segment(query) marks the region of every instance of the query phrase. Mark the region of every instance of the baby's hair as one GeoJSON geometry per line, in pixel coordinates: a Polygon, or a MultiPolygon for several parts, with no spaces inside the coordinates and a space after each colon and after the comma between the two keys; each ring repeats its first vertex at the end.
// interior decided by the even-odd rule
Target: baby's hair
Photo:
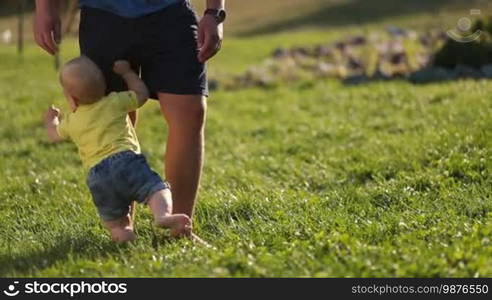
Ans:
{"type": "Polygon", "coordinates": [[[104,97],[106,89],[106,85],[103,73],[101,71],[94,62],[85,56],[80,56],[69,61],[63,66],[60,75],[60,82],[65,89],[74,99],[78,105],[85,105],[94,103],[104,97]]]}

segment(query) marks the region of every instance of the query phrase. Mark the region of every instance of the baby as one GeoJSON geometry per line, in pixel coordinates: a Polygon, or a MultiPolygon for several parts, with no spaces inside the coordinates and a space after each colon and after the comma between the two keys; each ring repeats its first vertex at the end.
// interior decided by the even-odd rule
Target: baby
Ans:
{"type": "Polygon", "coordinates": [[[133,201],[147,204],[152,212],[156,226],[169,228],[173,237],[191,236],[191,219],[183,214],[172,214],[172,199],[169,185],[161,179],[159,175],[150,168],[145,158],[140,152],[140,146],[133,126],[128,115],[129,112],[134,111],[145,103],[149,95],[146,85],[131,68],[127,61],[115,61],[114,72],[122,76],[130,91],[124,92],[113,92],[105,96],[106,86],[104,77],[100,69],[88,57],[82,56],[70,61],[62,67],[60,81],[72,112],[60,119],[59,109],[50,106],[45,116],[45,124],[49,138],[53,143],[69,138],[75,143],[84,166],[88,172],[87,183],[102,222],[109,231],[113,240],[117,242],[128,242],[134,240],[133,222],[130,210],[133,201]]]}

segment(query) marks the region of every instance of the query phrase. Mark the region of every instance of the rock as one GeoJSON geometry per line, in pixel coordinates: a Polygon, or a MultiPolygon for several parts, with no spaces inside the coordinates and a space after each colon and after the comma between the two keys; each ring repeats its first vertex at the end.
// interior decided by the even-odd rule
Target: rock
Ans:
{"type": "Polygon", "coordinates": [[[410,30],[412,31],[408,31],[407,34],[407,38],[411,40],[418,40],[419,36],[419,35],[416,31],[410,30]]]}
{"type": "Polygon", "coordinates": [[[433,42],[432,38],[428,35],[424,35],[419,38],[419,41],[423,46],[428,47],[432,46],[432,42],[433,42]]]}
{"type": "Polygon", "coordinates": [[[344,42],[338,42],[334,44],[335,48],[343,52],[347,49],[348,45],[344,42]]]}
{"type": "Polygon", "coordinates": [[[391,48],[391,47],[390,43],[386,42],[380,42],[382,43],[377,43],[375,47],[379,53],[379,54],[384,56],[388,54],[390,52],[391,48]]]}
{"type": "MultiPolygon", "coordinates": [[[[299,81],[330,77],[342,79],[345,84],[359,84],[373,80],[391,80],[397,78],[404,78],[416,83],[421,83],[452,80],[459,78],[492,78],[492,34],[485,33],[482,39],[473,43],[464,44],[454,42],[447,38],[446,33],[439,29],[432,29],[421,36],[414,31],[410,31],[390,25],[385,32],[379,32],[366,35],[353,35],[329,44],[321,44],[314,47],[301,45],[293,48],[286,48],[280,47],[273,51],[272,56],[244,73],[236,80],[237,86],[252,86],[267,87],[299,81]],[[436,51],[436,47],[441,44],[445,45],[436,51]]],[[[227,82],[210,80],[210,89],[227,88],[227,82]]]]}
{"type": "Polygon", "coordinates": [[[367,41],[366,37],[362,36],[356,36],[348,39],[347,44],[351,45],[352,46],[361,46],[366,44],[367,42],[367,41]]]}
{"type": "Polygon", "coordinates": [[[316,65],[316,69],[315,71],[318,76],[324,77],[328,76],[332,76],[337,73],[335,65],[328,63],[324,62],[320,62],[316,65]]]}
{"type": "Polygon", "coordinates": [[[361,60],[353,56],[349,56],[348,58],[347,65],[348,69],[353,70],[359,70],[364,68],[364,65],[361,60]]]}
{"type": "Polygon", "coordinates": [[[281,58],[285,57],[289,55],[289,51],[287,49],[283,48],[279,48],[275,49],[272,55],[275,58],[281,58]]]}
{"type": "Polygon", "coordinates": [[[390,69],[392,78],[403,78],[408,77],[408,76],[410,72],[408,65],[404,63],[398,63],[400,64],[395,64],[391,65],[390,69]]]}
{"type": "Polygon", "coordinates": [[[402,41],[400,40],[394,40],[389,43],[390,52],[393,53],[398,53],[405,52],[405,47],[402,41]]]}
{"type": "Polygon", "coordinates": [[[431,56],[428,54],[422,53],[418,53],[416,56],[415,60],[419,68],[422,68],[428,66],[431,62],[431,56]]]}
{"type": "Polygon", "coordinates": [[[332,48],[328,46],[318,46],[317,48],[316,46],[315,52],[316,56],[321,57],[329,57],[333,56],[334,52],[332,48]]]}
{"type": "Polygon", "coordinates": [[[404,29],[394,26],[390,26],[386,28],[386,31],[391,35],[397,37],[404,37],[408,36],[408,31],[407,31],[404,29]]]}
{"type": "Polygon", "coordinates": [[[306,47],[298,47],[294,48],[290,51],[292,56],[309,56],[310,54],[310,49],[306,47]]]}
{"type": "Polygon", "coordinates": [[[394,53],[400,53],[405,52],[405,48],[403,43],[399,40],[392,40],[394,41],[382,42],[376,45],[376,48],[378,52],[379,52],[381,56],[389,58],[394,53]]]}
{"type": "Polygon", "coordinates": [[[397,52],[399,53],[394,53],[390,55],[389,60],[390,63],[394,65],[402,64],[406,62],[407,60],[407,54],[404,52],[397,52]]]}
{"type": "Polygon", "coordinates": [[[349,73],[346,67],[342,65],[337,65],[336,67],[336,71],[335,75],[342,79],[347,77],[349,73]]]}

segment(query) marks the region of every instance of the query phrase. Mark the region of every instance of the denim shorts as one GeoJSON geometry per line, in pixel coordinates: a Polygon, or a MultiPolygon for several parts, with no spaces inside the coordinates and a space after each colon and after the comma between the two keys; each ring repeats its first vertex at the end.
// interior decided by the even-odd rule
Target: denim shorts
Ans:
{"type": "Polygon", "coordinates": [[[87,184],[91,193],[99,214],[102,219],[107,221],[117,219],[127,215],[129,211],[129,207],[132,201],[136,201],[140,203],[145,203],[148,197],[158,191],[170,188],[168,183],[164,182],[159,175],[150,168],[144,156],[131,151],[124,151],[112,155],[104,159],[88,171],[87,184]]]}

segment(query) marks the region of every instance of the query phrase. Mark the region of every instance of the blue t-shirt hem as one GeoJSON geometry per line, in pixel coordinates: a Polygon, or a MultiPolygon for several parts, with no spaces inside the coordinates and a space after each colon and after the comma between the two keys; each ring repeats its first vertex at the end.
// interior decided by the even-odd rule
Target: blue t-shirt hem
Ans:
{"type": "Polygon", "coordinates": [[[147,15],[161,10],[166,8],[171,5],[188,0],[79,0],[79,7],[87,7],[99,9],[115,14],[122,17],[135,18],[147,15]]]}

